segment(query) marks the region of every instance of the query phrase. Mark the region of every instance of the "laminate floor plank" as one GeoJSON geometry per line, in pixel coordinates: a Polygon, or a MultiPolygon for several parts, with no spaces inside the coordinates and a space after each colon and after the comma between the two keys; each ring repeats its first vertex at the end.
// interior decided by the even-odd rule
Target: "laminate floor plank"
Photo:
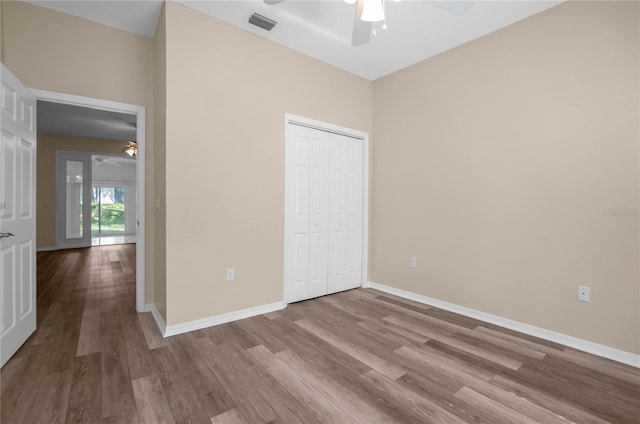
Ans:
{"type": "MultiPolygon", "coordinates": [[[[279,420],[285,423],[312,423],[319,422],[317,416],[306,405],[302,403],[292,394],[286,389],[286,383],[278,380],[254,359],[247,349],[237,350],[238,345],[232,346],[227,345],[222,347],[224,353],[222,356],[226,358],[233,356],[237,358],[242,367],[245,379],[252,385],[275,413],[277,417],[270,421],[279,420]]],[[[243,407],[242,403],[239,403],[241,408],[243,407]]]]}
{"type": "Polygon", "coordinates": [[[361,321],[357,325],[377,335],[381,341],[388,341],[390,346],[397,345],[403,346],[406,345],[421,345],[429,340],[426,337],[409,332],[404,332],[399,328],[393,329],[388,326],[382,325],[377,322],[367,321],[361,321]]]}
{"type": "Polygon", "coordinates": [[[471,405],[455,397],[454,394],[464,386],[456,386],[455,390],[451,391],[442,384],[441,375],[434,375],[416,374],[409,372],[397,380],[398,384],[424,398],[428,399],[435,404],[460,418],[465,422],[470,424],[493,423],[493,418],[490,414],[471,405]]]}
{"type": "Polygon", "coordinates": [[[459,361],[453,361],[442,355],[439,355],[429,351],[427,349],[419,350],[409,347],[404,346],[394,351],[397,355],[412,361],[416,364],[424,366],[426,370],[430,369],[434,372],[440,373],[444,373],[455,379],[460,386],[464,386],[475,380],[486,381],[490,381],[495,375],[489,374],[477,370],[470,366],[459,361]]]}
{"type": "Polygon", "coordinates": [[[399,367],[392,364],[378,356],[348,341],[335,336],[330,332],[320,327],[314,323],[308,320],[301,320],[296,323],[318,337],[356,359],[372,368],[377,370],[384,375],[392,379],[396,379],[406,372],[399,367]]]}
{"type": "Polygon", "coordinates": [[[18,372],[21,368],[22,363],[25,359],[22,357],[14,357],[1,369],[0,374],[0,395],[4,400],[4,395],[9,387],[14,387],[19,382],[14,382],[14,377],[20,376],[21,372],[18,372]]]}
{"type": "Polygon", "coordinates": [[[364,321],[378,320],[390,314],[373,305],[371,301],[365,301],[351,297],[338,297],[327,296],[320,299],[323,302],[356,316],[359,320],[364,321]]]}
{"type": "Polygon", "coordinates": [[[102,402],[101,395],[102,387],[101,358],[102,354],[98,352],[76,357],[74,362],[69,401],[66,419],[66,423],[96,423],[101,421],[102,415],[102,402]]]}
{"type": "Polygon", "coordinates": [[[404,309],[413,311],[422,314],[426,314],[431,307],[411,300],[405,299],[401,299],[396,297],[382,296],[377,296],[376,299],[386,303],[395,305],[404,309]]]}
{"type": "Polygon", "coordinates": [[[37,329],[0,371],[0,422],[5,423],[187,423],[243,424],[444,423],[492,424],[537,422],[544,424],[640,424],[640,370],[537,338],[372,289],[356,289],[294,304],[275,312],[163,339],[151,313],[136,313],[135,244],[38,253],[37,260],[37,329]]]}
{"type": "MultiPolygon", "coordinates": [[[[334,367],[321,370],[327,377],[343,386],[352,393],[382,412],[389,417],[396,423],[410,424],[420,422],[420,417],[413,410],[406,408],[402,405],[398,404],[394,398],[385,395],[377,386],[369,384],[363,384],[362,378],[354,373],[350,372],[345,372],[343,369],[334,367]]],[[[399,379],[405,378],[406,374],[399,379]]]]}
{"type": "Polygon", "coordinates": [[[431,330],[426,330],[417,325],[406,320],[402,320],[394,317],[386,317],[385,320],[392,323],[423,335],[446,344],[457,349],[461,350],[511,369],[517,370],[522,366],[522,362],[505,355],[502,355],[453,337],[439,334],[431,330]]]}
{"type": "Polygon", "coordinates": [[[471,405],[483,410],[490,414],[495,424],[510,424],[514,423],[529,424],[539,424],[538,422],[502,404],[467,387],[464,387],[453,396],[459,399],[463,400],[471,405]]]}
{"type": "Polygon", "coordinates": [[[551,354],[560,353],[563,351],[544,344],[533,342],[527,339],[520,338],[516,336],[503,332],[499,331],[483,326],[477,326],[473,331],[481,333],[490,335],[496,338],[499,338],[535,351],[546,354],[551,354]]]}
{"type": "Polygon", "coordinates": [[[111,298],[101,302],[102,374],[102,418],[108,418],[109,422],[128,423],[139,423],[137,415],[130,375],[126,344],[123,337],[123,333],[118,312],[118,304],[123,300],[111,298]]]}
{"type": "Polygon", "coordinates": [[[31,410],[27,422],[34,423],[45,423],[50,424],[66,422],[66,417],[72,379],[72,371],[68,371],[46,376],[42,382],[34,406],[31,410]]]}
{"type": "Polygon", "coordinates": [[[164,392],[176,423],[209,423],[210,417],[202,406],[198,397],[182,369],[183,367],[178,362],[171,346],[165,346],[153,350],[152,354],[156,367],[158,376],[164,389],[164,392]]]}
{"type": "Polygon", "coordinates": [[[525,399],[519,397],[513,393],[493,385],[481,382],[477,382],[470,387],[466,387],[475,391],[475,392],[511,409],[535,421],[547,424],[566,424],[567,420],[551,411],[525,399]]]}
{"type": "Polygon", "coordinates": [[[359,319],[354,319],[348,324],[342,321],[338,315],[332,314],[333,311],[327,308],[321,308],[321,311],[315,310],[309,314],[307,321],[311,321],[317,324],[324,328],[329,328],[334,336],[338,337],[355,344],[364,349],[370,352],[375,352],[379,354],[383,352],[391,352],[406,343],[405,341],[395,341],[390,338],[386,339],[380,336],[379,332],[370,330],[359,324],[363,321],[359,319]]]}
{"type": "Polygon", "coordinates": [[[274,321],[274,330],[271,335],[277,338],[293,351],[316,368],[320,369],[337,368],[346,372],[352,372],[358,375],[370,370],[370,367],[336,347],[327,343],[319,337],[311,333],[288,319],[285,318],[274,321]]]}
{"type": "Polygon", "coordinates": [[[185,376],[192,386],[196,393],[202,406],[210,417],[218,416],[226,411],[234,409],[236,405],[231,396],[225,389],[214,373],[210,369],[208,363],[214,363],[214,360],[208,359],[215,356],[215,345],[210,338],[203,338],[186,345],[180,345],[172,346],[177,359],[182,365],[185,376]]]}
{"type": "Polygon", "coordinates": [[[146,339],[149,350],[152,350],[157,348],[164,347],[169,345],[168,341],[162,337],[153,317],[151,312],[147,312],[138,314],[138,318],[145,338],[146,339]]]}
{"type": "Polygon", "coordinates": [[[14,417],[18,417],[20,422],[25,420],[34,404],[45,372],[49,356],[51,345],[43,344],[28,347],[18,369],[14,373],[13,380],[10,386],[6,387],[2,394],[0,413],[0,422],[12,422],[14,417]]]}
{"type": "Polygon", "coordinates": [[[167,401],[162,385],[158,377],[154,375],[143,377],[132,381],[132,384],[138,417],[143,424],[174,424],[175,422],[167,401]]]}
{"type": "Polygon", "coordinates": [[[558,358],[610,376],[628,383],[635,387],[640,386],[640,369],[631,369],[627,366],[617,363],[613,361],[600,358],[596,358],[592,355],[572,349],[568,348],[560,352],[557,351],[550,353],[558,358]]]}
{"type": "Polygon", "coordinates": [[[99,309],[85,309],[82,320],[76,355],[78,357],[98,352],[100,352],[102,347],[102,341],[100,335],[101,317],[99,309]]]}
{"type": "Polygon", "coordinates": [[[465,328],[455,333],[466,335],[468,337],[478,339],[486,343],[503,349],[525,357],[540,360],[545,357],[546,353],[528,346],[524,346],[518,343],[495,336],[491,334],[480,332],[475,330],[469,330],[465,328]]]}
{"type": "Polygon", "coordinates": [[[83,310],[87,289],[73,290],[68,303],[66,303],[64,319],[61,323],[61,328],[58,328],[56,332],[58,336],[54,343],[54,347],[50,352],[50,356],[47,367],[47,374],[64,372],[72,370],[78,345],[83,315],[83,310]]]}
{"type": "Polygon", "coordinates": [[[569,403],[563,401],[557,397],[552,396],[544,392],[526,386],[513,381],[505,377],[498,375],[490,382],[495,386],[500,387],[515,394],[518,397],[526,399],[543,407],[565,418],[571,422],[589,424],[604,424],[608,422],[593,415],[569,403]]]}
{"type": "Polygon", "coordinates": [[[278,358],[329,400],[357,422],[382,423],[388,423],[392,422],[391,418],[387,416],[366,402],[353,394],[338,383],[329,379],[323,374],[319,370],[315,370],[289,350],[285,350],[275,354],[278,358]]]}
{"type": "Polygon", "coordinates": [[[425,313],[406,308],[400,304],[393,302],[389,302],[382,300],[377,297],[372,298],[364,300],[360,298],[360,302],[368,302],[381,313],[387,312],[384,316],[393,315],[397,315],[401,317],[411,317],[422,320],[429,316],[425,314],[425,313]]]}
{"type": "Polygon", "coordinates": [[[264,314],[265,317],[271,320],[275,319],[280,318],[283,316],[277,312],[272,312],[270,313],[264,314]]]}
{"type": "Polygon", "coordinates": [[[128,302],[118,302],[118,315],[120,319],[123,336],[126,347],[127,362],[129,366],[130,378],[134,380],[151,375],[155,372],[155,368],[140,321],[136,312],[135,313],[134,305],[128,302]]]}
{"type": "Polygon", "coordinates": [[[518,373],[519,382],[527,382],[530,386],[549,391],[559,391],[558,396],[568,402],[575,404],[582,404],[583,409],[606,420],[618,423],[637,423],[640,412],[639,408],[640,390],[628,385],[619,385],[608,379],[603,374],[592,371],[585,372],[585,368],[549,356],[535,364],[525,364],[518,373]]]}
{"type": "Polygon", "coordinates": [[[272,324],[269,319],[261,316],[245,319],[236,322],[237,326],[246,332],[251,334],[251,335],[255,340],[269,349],[274,354],[287,349],[287,346],[277,338],[271,336],[272,332],[270,330],[272,324]]]}
{"type": "Polygon", "coordinates": [[[270,352],[264,346],[260,345],[249,349],[250,355],[278,381],[285,385],[289,392],[317,416],[315,422],[323,423],[356,423],[356,421],[348,415],[319,391],[319,389],[302,378],[282,361],[270,352]]]}
{"type": "Polygon", "coordinates": [[[211,424],[250,424],[242,415],[237,409],[232,409],[217,415],[211,418],[211,424]]]}
{"type": "Polygon", "coordinates": [[[421,417],[421,422],[437,424],[449,424],[466,423],[463,419],[449,412],[432,401],[419,395],[411,390],[406,388],[396,381],[390,379],[374,370],[362,374],[361,378],[370,384],[374,385],[397,402],[414,411],[417,415],[421,417]]]}

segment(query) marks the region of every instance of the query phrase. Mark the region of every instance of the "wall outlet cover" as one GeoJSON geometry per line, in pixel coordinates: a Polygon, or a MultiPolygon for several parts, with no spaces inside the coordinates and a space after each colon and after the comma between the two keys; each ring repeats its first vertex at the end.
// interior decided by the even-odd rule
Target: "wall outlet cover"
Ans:
{"type": "Polygon", "coordinates": [[[587,303],[590,302],[590,287],[588,286],[578,286],[578,298],[577,296],[578,301],[587,303]]]}

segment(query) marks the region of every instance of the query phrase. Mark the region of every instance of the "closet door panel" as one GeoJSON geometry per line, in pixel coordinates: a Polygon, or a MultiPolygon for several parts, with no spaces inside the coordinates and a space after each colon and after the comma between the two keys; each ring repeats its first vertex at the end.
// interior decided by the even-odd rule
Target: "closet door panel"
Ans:
{"type": "Polygon", "coordinates": [[[309,288],[309,297],[315,297],[327,294],[328,223],[328,192],[329,188],[328,175],[328,163],[329,159],[328,142],[328,133],[317,130],[310,130],[310,212],[309,231],[311,240],[310,245],[310,265],[309,288]]]}
{"type": "Polygon", "coordinates": [[[299,301],[360,286],[362,275],[361,267],[362,259],[363,144],[362,140],[297,125],[289,124],[287,130],[286,154],[287,158],[287,188],[285,250],[285,289],[287,302],[299,301]]]}
{"type": "Polygon", "coordinates": [[[287,264],[285,268],[293,271],[293,275],[289,274],[287,301],[295,301],[308,298],[310,254],[309,249],[310,241],[309,228],[310,212],[309,208],[310,160],[310,129],[293,125],[292,129],[294,139],[293,153],[295,165],[293,175],[293,183],[295,187],[294,212],[294,228],[290,235],[293,239],[289,242],[292,247],[293,264],[287,264]]]}
{"type": "Polygon", "coordinates": [[[331,134],[329,138],[330,162],[329,221],[329,292],[331,293],[359,286],[361,282],[361,274],[360,265],[361,261],[362,219],[362,141],[336,134],[331,134]]]}
{"type": "Polygon", "coordinates": [[[345,241],[345,258],[344,283],[343,290],[358,287],[361,283],[362,244],[363,180],[363,159],[362,142],[351,138],[347,138],[346,142],[345,157],[345,230],[346,234],[345,241]]]}

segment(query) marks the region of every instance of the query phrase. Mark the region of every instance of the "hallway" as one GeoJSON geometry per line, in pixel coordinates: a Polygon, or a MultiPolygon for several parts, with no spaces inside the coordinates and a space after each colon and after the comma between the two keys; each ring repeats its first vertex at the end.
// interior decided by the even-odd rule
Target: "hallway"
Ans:
{"type": "Polygon", "coordinates": [[[128,244],[38,253],[37,261],[38,329],[2,369],[1,422],[100,422],[102,417],[111,418],[107,421],[132,422],[137,421],[130,380],[148,374],[152,362],[144,329],[152,340],[162,340],[151,314],[136,314],[135,309],[135,244],[128,244]]]}

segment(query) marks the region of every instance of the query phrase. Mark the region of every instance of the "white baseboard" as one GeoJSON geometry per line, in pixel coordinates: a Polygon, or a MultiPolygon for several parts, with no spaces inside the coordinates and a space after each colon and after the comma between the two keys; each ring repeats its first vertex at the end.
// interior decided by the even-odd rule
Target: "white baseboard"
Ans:
{"type": "Polygon", "coordinates": [[[58,248],[56,247],[37,247],[36,250],[36,252],[53,251],[58,250],[58,248]]]}
{"type": "Polygon", "coordinates": [[[283,301],[266,304],[231,312],[177,324],[167,326],[155,307],[155,305],[147,305],[147,309],[153,313],[159,328],[164,337],[168,337],[184,333],[222,324],[263,314],[283,309],[286,305],[283,301]]]}
{"type": "Polygon", "coordinates": [[[145,311],[147,312],[151,312],[161,334],[164,336],[166,331],[166,324],[155,304],[146,304],[145,307],[145,311]]]}
{"type": "Polygon", "coordinates": [[[597,343],[523,323],[461,306],[417,294],[407,291],[368,281],[367,286],[374,289],[418,302],[496,325],[563,345],[632,366],[640,368],[640,355],[635,354],[597,343]]]}

